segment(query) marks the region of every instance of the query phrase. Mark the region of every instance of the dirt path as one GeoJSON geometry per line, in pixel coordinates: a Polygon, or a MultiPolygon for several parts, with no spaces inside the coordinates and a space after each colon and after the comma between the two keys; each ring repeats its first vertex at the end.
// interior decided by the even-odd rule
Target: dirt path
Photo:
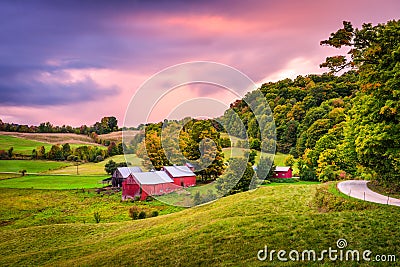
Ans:
{"type": "Polygon", "coordinates": [[[367,186],[368,181],[360,180],[351,180],[347,181],[339,182],[337,186],[339,191],[345,194],[355,198],[371,202],[383,204],[387,204],[396,206],[400,206],[400,200],[395,198],[388,197],[377,193],[369,189],[367,186]]]}

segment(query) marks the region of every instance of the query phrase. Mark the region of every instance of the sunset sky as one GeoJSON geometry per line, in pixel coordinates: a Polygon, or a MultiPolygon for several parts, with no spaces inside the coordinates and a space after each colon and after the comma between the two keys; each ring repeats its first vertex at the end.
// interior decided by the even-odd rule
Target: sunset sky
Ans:
{"type": "MultiPolygon", "coordinates": [[[[229,65],[239,70],[258,83],[290,77],[295,78],[298,74],[322,73],[319,64],[327,57],[341,52],[330,48],[319,46],[319,42],[341,27],[343,20],[351,21],[355,27],[360,27],[363,22],[382,23],[392,19],[399,19],[400,0],[360,1],[260,1],[96,1],[0,1],[0,117],[3,121],[34,125],[47,120],[58,126],[64,124],[75,126],[83,124],[90,125],[104,116],[117,116],[121,126],[130,100],[142,83],[151,76],[167,67],[189,61],[213,61],[229,65]]],[[[171,104],[172,99],[185,101],[178,96],[209,98],[230,101],[234,99],[215,88],[200,88],[187,86],[175,91],[176,97],[166,98],[164,107],[154,114],[153,120],[163,119],[176,104],[171,104]]]]}

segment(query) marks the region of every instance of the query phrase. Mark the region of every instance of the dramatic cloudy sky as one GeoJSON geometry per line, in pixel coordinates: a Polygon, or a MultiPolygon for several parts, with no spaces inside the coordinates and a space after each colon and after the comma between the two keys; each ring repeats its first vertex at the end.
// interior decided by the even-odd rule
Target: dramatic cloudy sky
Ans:
{"type": "MultiPolygon", "coordinates": [[[[380,23],[392,19],[398,19],[400,4],[399,0],[357,1],[342,0],[330,1],[261,1],[228,0],[224,1],[163,1],[159,0],[139,1],[28,1],[0,1],[0,117],[3,121],[30,124],[36,124],[45,121],[76,126],[83,124],[92,124],[104,116],[115,115],[122,124],[126,110],[131,98],[143,82],[156,73],[169,66],[189,61],[215,61],[234,67],[247,75],[257,83],[289,77],[293,78],[300,74],[324,72],[317,66],[328,56],[339,52],[319,45],[319,41],[328,37],[330,33],[340,28],[343,20],[350,20],[358,28],[364,22],[380,23]]],[[[180,87],[163,100],[164,104],[153,115],[154,120],[166,117],[176,105],[172,103],[184,95],[186,100],[192,97],[223,99],[228,102],[234,98],[217,89],[198,86],[180,87]]]]}

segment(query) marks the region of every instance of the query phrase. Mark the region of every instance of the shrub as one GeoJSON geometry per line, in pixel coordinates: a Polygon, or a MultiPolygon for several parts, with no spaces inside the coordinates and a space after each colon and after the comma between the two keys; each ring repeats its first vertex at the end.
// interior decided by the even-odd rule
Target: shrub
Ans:
{"type": "Polygon", "coordinates": [[[95,212],[94,214],[94,218],[96,223],[100,223],[101,220],[101,216],[99,212],[95,212]]]}
{"type": "Polygon", "coordinates": [[[151,217],[156,217],[160,214],[159,213],[157,210],[154,210],[153,212],[152,210],[151,217]]]}
{"type": "Polygon", "coordinates": [[[141,211],[138,216],[138,219],[145,219],[146,217],[146,212],[145,211],[141,211]]]}
{"type": "Polygon", "coordinates": [[[8,153],[4,150],[0,150],[0,159],[8,159],[9,157],[8,158],[8,153]]]}
{"type": "Polygon", "coordinates": [[[139,215],[139,208],[136,206],[132,206],[129,210],[129,216],[134,220],[138,219],[139,215]]]}
{"type": "Polygon", "coordinates": [[[97,155],[99,156],[96,156],[95,162],[100,162],[104,160],[104,159],[101,155],[97,155]]]}
{"type": "Polygon", "coordinates": [[[201,198],[200,193],[198,190],[193,197],[193,199],[194,205],[198,205],[202,203],[202,199],[201,198]]]}

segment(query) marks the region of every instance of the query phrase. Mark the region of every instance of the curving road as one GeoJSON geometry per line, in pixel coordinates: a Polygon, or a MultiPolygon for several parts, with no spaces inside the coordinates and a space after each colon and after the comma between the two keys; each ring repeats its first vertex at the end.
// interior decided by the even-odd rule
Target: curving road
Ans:
{"type": "Polygon", "coordinates": [[[339,191],[345,194],[355,198],[371,202],[383,204],[387,204],[396,206],[400,206],[400,200],[395,198],[388,197],[377,193],[369,189],[367,186],[368,181],[360,180],[349,180],[338,183],[337,187],[339,191]]]}

